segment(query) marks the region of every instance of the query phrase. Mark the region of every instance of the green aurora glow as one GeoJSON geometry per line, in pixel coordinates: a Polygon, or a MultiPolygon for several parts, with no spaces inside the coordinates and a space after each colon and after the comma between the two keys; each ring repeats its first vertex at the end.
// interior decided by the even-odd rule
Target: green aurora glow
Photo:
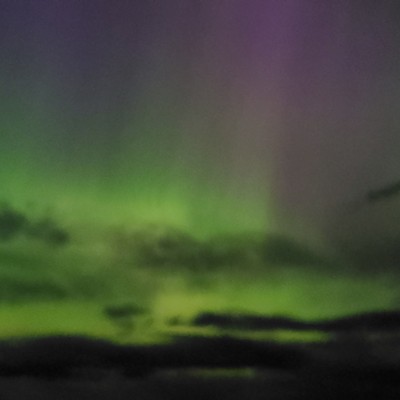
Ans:
{"type": "Polygon", "coordinates": [[[399,307],[397,266],[368,273],[330,243],[330,233],[350,225],[342,235],[352,242],[353,230],[362,244],[366,230],[373,239],[389,226],[396,234],[398,209],[395,205],[383,220],[377,210],[372,224],[368,212],[360,219],[335,214],[338,204],[398,173],[398,88],[391,83],[398,80],[398,29],[390,24],[391,7],[355,19],[364,8],[356,2],[339,10],[326,2],[312,2],[312,12],[291,2],[201,2],[198,9],[188,6],[181,10],[181,2],[141,2],[121,2],[121,9],[104,0],[95,10],[83,3],[60,1],[27,2],[26,10],[7,0],[7,7],[1,22],[7,27],[0,45],[0,106],[0,199],[33,222],[49,219],[68,233],[70,240],[59,247],[21,231],[14,239],[0,241],[0,337],[52,333],[80,333],[119,339],[118,330],[101,312],[106,305],[133,303],[145,308],[151,323],[141,322],[126,340],[159,339],[172,332],[166,321],[176,317],[187,321],[205,310],[316,318],[399,307]],[[300,243],[301,250],[291,258],[266,256],[265,235],[284,235],[289,253],[292,237],[300,243]],[[310,262],[301,258],[311,249],[310,262]],[[385,47],[376,37],[388,39],[385,47]]]}

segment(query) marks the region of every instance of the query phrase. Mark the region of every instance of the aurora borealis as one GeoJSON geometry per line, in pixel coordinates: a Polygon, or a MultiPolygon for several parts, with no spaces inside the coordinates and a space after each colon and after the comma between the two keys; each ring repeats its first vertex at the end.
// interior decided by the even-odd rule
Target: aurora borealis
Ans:
{"type": "Polygon", "coordinates": [[[63,209],[82,208],[87,213],[99,206],[104,217],[161,219],[193,229],[212,231],[218,226],[224,231],[276,228],[276,214],[290,212],[306,223],[308,217],[331,212],[329,208],[396,178],[396,99],[397,38],[394,18],[395,2],[387,1],[378,6],[371,2],[332,5],[327,2],[245,2],[174,1],[163,4],[158,1],[120,2],[116,5],[109,2],[3,1],[2,6],[2,154],[2,197],[21,203],[22,199],[63,209]]]}
{"type": "MultiPolygon", "coordinates": [[[[399,55],[400,37],[398,1],[260,0],[0,0],[0,201],[0,233],[5,231],[6,216],[21,214],[29,223],[9,240],[0,240],[1,300],[32,298],[98,302],[133,301],[153,312],[155,318],[192,317],[196,312],[236,310],[311,317],[399,307],[397,288],[400,258],[398,249],[400,196],[368,205],[365,195],[400,179],[399,55]],[[69,239],[55,246],[48,239],[56,230],[69,239]]],[[[29,328],[21,320],[15,332],[29,328]]]]}

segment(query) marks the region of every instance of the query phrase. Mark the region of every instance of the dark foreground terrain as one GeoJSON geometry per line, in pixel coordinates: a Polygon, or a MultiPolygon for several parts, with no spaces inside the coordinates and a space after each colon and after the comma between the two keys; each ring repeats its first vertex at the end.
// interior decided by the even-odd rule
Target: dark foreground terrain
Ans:
{"type": "MultiPolygon", "coordinates": [[[[195,336],[181,336],[172,338],[167,344],[149,345],[119,345],[107,341],[78,336],[58,336],[7,340],[0,343],[0,400],[95,399],[150,399],[333,399],[400,399],[400,363],[399,314],[386,312],[368,314],[315,324],[302,324],[284,319],[256,320],[258,325],[289,325],[300,329],[317,328],[330,333],[330,338],[324,341],[308,343],[282,343],[241,338],[225,335],[211,337],[195,336]]],[[[226,316],[207,316],[207,323],[227,323],[226,316]]],[[[248,321],[234,317],[233,323],[248,321]]]]}
{"type": "Polygon", "coordinates": [[[194,373],[170,371],[140,379],[126,378],[114,372],[97,371],[97,376],[81,378],[70,378],[50,380],[25,376],[4,378],[0,378],[1,392],[1,399],[6,400],[22,399],[31,400],[49,400],[58,399],[69,400],[94,399],[98,400],[159,399],[265,399],[275,400],[284,399],[400,399],[400,379],[387,382],[382,382],[365,378],[341,377],[318,373],[299,374],[279,373],[272,371],[243,372],[243,376],[225,376],[221,374],[203,376],[194,373]]]}

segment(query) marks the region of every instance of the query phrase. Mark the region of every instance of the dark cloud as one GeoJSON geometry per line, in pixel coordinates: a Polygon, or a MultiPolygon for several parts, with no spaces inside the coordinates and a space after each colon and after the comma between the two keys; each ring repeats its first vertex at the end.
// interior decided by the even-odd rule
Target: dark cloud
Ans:
{"type": "Polygon", "coordinates": [[[202,271],[214,268],[255,264],[262,265],[297,265],[301,266],[326,264],[328,259],[304,245],[290,238],[275,234],[263,235],[228,235],[212,237],[206,240],[200,240],[183,231],[168,227],[149,226],[144,229],[140,229],[128,234],[120,234],[117,239],[117,251],[123,254],[127,258],[136,261],[135,265],[158,267],[184,267],[189,269],[202,271]]]}
{"type": "Polygon", "coordinates": [[[198,267],[201,260],[201,244],[188,233],[170,227],[150,226],[144,229],[133,232],[128,239],[129,250],[137,261],[142,265],[159,267],[174,266],[189,266],[193,268],[198,267]]]}
{"type": "Polygon", "coordinates": [[[16,278],[2,276],[0,282],[0,301],[5,302],[14,302],[28,301],[33,299],[38,300],[61,300],[67,298],[69,294],[65,287],[50,280],[43,277],[40,279],[27,279],[15,277],[16,278]]]}
{"type": "Polygon", "coordinates": [[[25,234],[29,237],[33,238],[38,239],[51,245],[64,245],[68,243],[70,239],[68,232],[58,226],[57,223],[49,218],[45,218],[36,222],[32,222],[27,228],[25,234]]]}
{"type": "Polygon", "coordinates": [[[5,203],[0,206],[0,241],[5,241],[14,239],[19,236],[24,236],[30,238],[39,240],[48,244],[60,246],[68,243],[70,239],[69,233],[64,229],[60,227],[56,221],[49,217],[37,220],[31,218],[27,215],[17,210],[5,203]]]}
{"type": "Polygon", "coordinates": [[[25,215],[15,210],[8,205],[3,203],[0,207],[0,240],[3,241],[10,240],[23,233],[26,228],[28,224],[28,220],[25,215]]]}
{"type": "Polygon", "coordinates": [[[255,330],[264,330],[281,329],[296,330],[313,329],[312,325],[292,319],[284,317],[267,317],[255,315],[243,315],[218,313],[203,313],[196,316],[193,322],[193,325],[199,327],[208,326],[212,326],[224,329],[255,330]]]}
{"type": "Polygon", "coordinates": [[[335,333],[342,332],[359,332],[374,331],[378,332],[389,331],[395,331],[400,329],[400,311],[383,311],[358,314],[347,317],[318,321],[303,321],[285,317],[231,314],[219,313],[202,313],[195,317],[192,324],[197,327],[212,326],[223,329],[256,330],[291,330],[295,331],[312,330],[335,333]]]}

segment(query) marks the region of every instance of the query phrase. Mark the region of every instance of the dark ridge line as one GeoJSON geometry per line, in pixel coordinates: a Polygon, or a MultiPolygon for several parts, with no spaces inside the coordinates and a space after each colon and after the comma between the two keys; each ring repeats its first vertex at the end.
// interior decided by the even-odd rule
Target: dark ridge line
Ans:
{"type": "Polygon", "coordinates": [[[325,345],[317,344],[298,345],[256,341],[229,337],[216,337],[186,336],[176,337],[174,343],[163,345],[118,345],[108,341],[79,336],[51,336],[14,340],[0,342],[0,377],[32,377],[38,379],[91,379],[91,372],[105,372],[115,372],[127,378],[144,378],[157,371],[197,369],[231,369],[254,368],[258,370],[273,370],[302,376],[317,375],[368,381],[386,380],[392,382],[400,382],[400,360],[394,362],[383,357],[377,359],[374,353],[361,354],[357,348],[338,342],[332,342],[325,345]]]}
{"type": "Polygon", "coordinates": [[[100,340],[79,336],[54,336],[22,340],[4,341],[0,343],[0,376],[31,376],[51,379],[72,376],[77,372],[87,369],[99,369],[114,370],[128,377],[143,377],[159,369],[216,368],[236,369],[248,367],[290,370],[300,368],[305,361],[303,351],[294,347],[225,337],[210,338],[198,337],[179,337],[174,343],[167,345],[126,346],[114,344],[104,340],[100,340]]]}

